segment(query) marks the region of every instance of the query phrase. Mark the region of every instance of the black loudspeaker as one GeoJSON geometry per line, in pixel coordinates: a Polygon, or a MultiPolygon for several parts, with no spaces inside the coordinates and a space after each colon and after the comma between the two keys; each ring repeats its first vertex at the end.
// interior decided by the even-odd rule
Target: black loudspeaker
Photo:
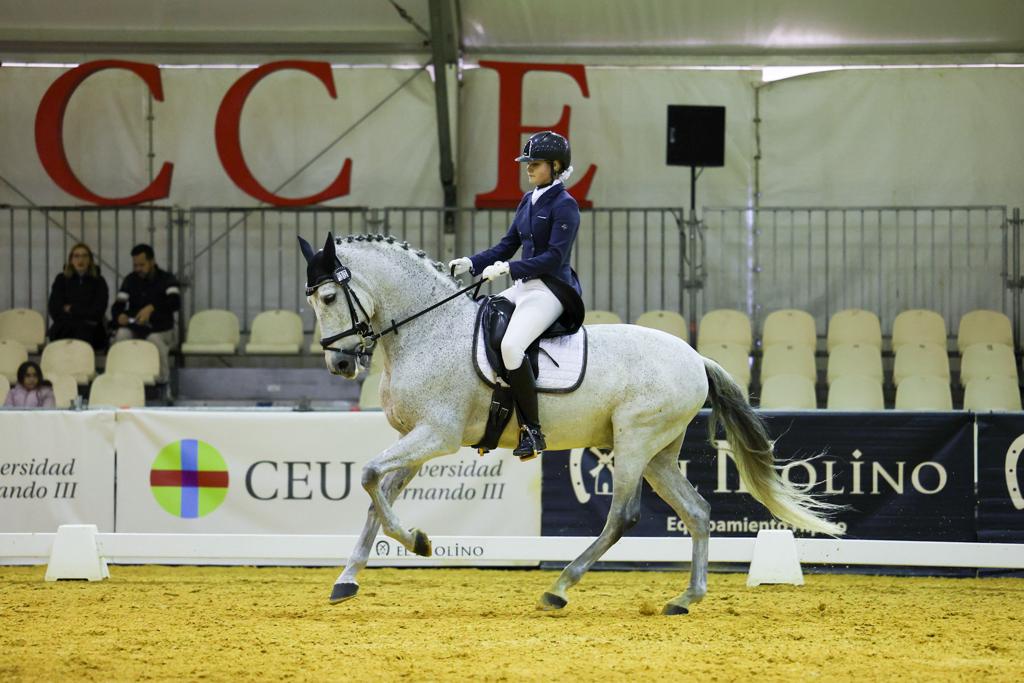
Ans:
{"type": "Polygon", "coordinates": [[[671,166],[709,167],[724,167],[725,129],[725,106],[716,106],[668,105],[666,163],[671,166]]]}

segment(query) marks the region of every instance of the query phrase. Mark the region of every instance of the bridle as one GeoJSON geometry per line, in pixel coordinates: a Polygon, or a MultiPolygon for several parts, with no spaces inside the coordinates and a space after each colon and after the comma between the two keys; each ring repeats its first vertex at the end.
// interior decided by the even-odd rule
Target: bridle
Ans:
{"type": "Polygon", "coordinates": [[[485,281],[482,279],[460,290],[454,294],[400,321],[391,320],[391,325],[378,332],[374,330],[369,315],[351,284],[352,275],[350,269],[344,265],[336,258],[336,269],[331,273],[320,277],[306,286],[306,296],[312,296],[322,285],[332,282],[340,286],[353,322],[348,330],[328,337],[321,338],[320,343],[322,349],[338,352],[358,359],[365,366],[369,365],[369,357],[378,339],[391,332],[397,333],[399,327],[440,306],[472,290],[474,299],[485,281]],[[360,341],[355,349],[339,349],[332,346],[336,341],[358,334],[360,341]],[[363,319],[358,319],[357,310],[362,313],[363,319]]]}
{"type": "Polygon", "coordinates": [[[306,287],[306,296],[312,296],[322,285],[332,282],[340,286],[346,302],[353,323],[349,329],[338,334],[327,337],[321,338],[320,343],[323,350],[330,350],[361,359],[368,356],[380,335],[375,334],[369,316],[355,291],[351,288],[351,271],[345,266],[336,260],[337,266],[332,273],[322,276],[306,287]],[[332,344],[340,340],[357,334],[360,338],[360,343],[356,350],[332,348],[332,344]],[[363,314],[363,320],[358,319],[356,308],[363,314]]]}

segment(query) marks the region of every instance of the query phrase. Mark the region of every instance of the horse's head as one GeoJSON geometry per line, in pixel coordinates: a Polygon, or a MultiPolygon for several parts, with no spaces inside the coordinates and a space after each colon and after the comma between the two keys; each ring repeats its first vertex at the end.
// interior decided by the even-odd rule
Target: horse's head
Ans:
{"type": "Polygon", "coordinates": [[[369,319],[372,314],[372,302],[364,295],[360,296],[351,280],[351,273],[337,256],[333,234],[328,234],[324,247],[317,253],[300,235],[299,244],[307,263],[307,279],[306,286],[307,300],[315,312],[321,331],[321,344],[324,348],[326,365],[331,372],[350,379],[355,378],[363,364],[361,360],[367,350],[363,338],[370,333],[369,319]]]}

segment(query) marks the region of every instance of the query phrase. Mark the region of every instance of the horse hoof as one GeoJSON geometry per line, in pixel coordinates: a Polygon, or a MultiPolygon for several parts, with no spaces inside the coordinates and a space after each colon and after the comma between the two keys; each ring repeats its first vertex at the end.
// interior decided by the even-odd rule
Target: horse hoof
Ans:
{"type": "Polygon", "coordinates": [[[684,607],[671,603],[667,603],[664,607],[661,614],[670,616],[675,615],[684,615],[688,614],[688,609],[684,607]]]}
{"type": "Polygon", "coordinates": [[[414,537],[413,552],[418,555],[425,557],[430,557],[432,554],[432,543],[424,532],[418,529],[414,529],[414,537]]]}
{"type": "Polygon", "coordinates": [[[539,606],[545,610],[559,610],[564,608],[567,604],[567,600],[551,592],[544,592],[540,599],[539,606]]]}
{"type": "Polygon", "coordinates": [[[330,604],[337,604],[355,597],[359,589],[359,585],[355,583],[335,583],[330,596],[330,604]]]}

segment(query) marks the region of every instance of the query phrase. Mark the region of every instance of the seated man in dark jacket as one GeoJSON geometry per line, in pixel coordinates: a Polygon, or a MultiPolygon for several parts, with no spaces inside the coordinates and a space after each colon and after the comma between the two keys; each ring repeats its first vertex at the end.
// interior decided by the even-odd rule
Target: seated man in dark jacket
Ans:
{"type": "Polygon", "coordinates": [[[132,249],[133,272],[125,277],[111,310],[115,331],[114,342],[129,339],[145,339],[154,343],[160,354],[160,369],[159,382],[166,382],[169,376],[168,365],[169,350],[177,344],[174,314],[180,307],[180,294],[179,285],[173,274],[162,270],[156,265],[152,247],[147,244],[139,244],[132,249]]]}
{"type": "Polygon", "coordinates": [[[71,250],[63,271],[56,276],[49,295],[48,310],[53,322],[47,334],[51,341],[70,338],[84,341],[90,344],[99,352],[107,347],[107,336],[104,318],[108,301],[108,287],[95,262],[90,248],[83,243],[77,243],[71,250]]]}

